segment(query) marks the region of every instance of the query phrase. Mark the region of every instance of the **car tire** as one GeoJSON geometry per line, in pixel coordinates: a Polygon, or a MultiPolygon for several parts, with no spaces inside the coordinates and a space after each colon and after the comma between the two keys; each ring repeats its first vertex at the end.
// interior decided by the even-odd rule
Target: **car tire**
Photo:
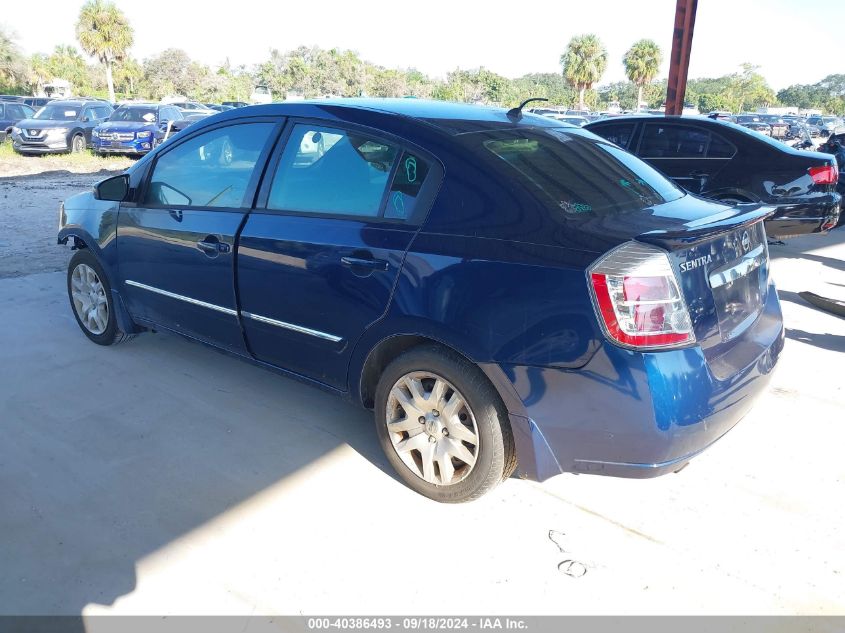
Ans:
{"type": "Polygon", "coordinates": [[[102,267],[92,253],[86,247],[76,251],[69,263],[67,275],[67,289],[72,311],[80,328],[87,337],[96,344],[106,346],[120,343],[131,339],[135,335],[122,332],[117,323],[110,283],[102,267]]]}
{"type": "Polygon", "coordinates": [[[76,134],[72,137],[71,144],[71,153],[78,153],[84,151],[86,147],[86,143],[85,138],[83,134],[76,134]]]}
{"type": "Polygon", "coordinates": [[[375,419],[377,435],[388,460],[406,484],[420,494],[438,502],[459,503],[477,499],[512,474],[516,467],[515,447],[506,409],[495,389],[479,368],[455,352],[436,345],[414,347],[395,359],[382,373],[375,393],[375,419]]]}

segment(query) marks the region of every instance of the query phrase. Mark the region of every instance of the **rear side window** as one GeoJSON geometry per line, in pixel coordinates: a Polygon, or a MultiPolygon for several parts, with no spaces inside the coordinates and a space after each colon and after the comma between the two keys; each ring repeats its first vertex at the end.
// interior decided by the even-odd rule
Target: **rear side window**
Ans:
{"type": "Polygon", "coordinates": [[[708,147],[707,154],[707,158],[731,158],[735,154],[736,150],[732,144],[719,135],[711,132],[710,139],[710,143],[708,147]]]}
{"type": "MultiPolygon", "coordinates": [[[[389,179],[400,150],[394,145],[360,133],[313,125],[297,124],[287,142],[272,182],[267,207],[276,210],[374,217],[379,215],[389,179]]],[[[405,190],[397,190],[402,199],[397,205],[397,213],[401,213],[407,195],[413,200],[415,182],[422,176],[420,163],[409,161],[405,190]]]]}
{"type": "Polygon", "coordinates": [[[274,126],[270,123],[248,123],[214,129],[199,135],[178,145],[160,156],[154,167],[145,196],[144,203],[150,206],[207,207],[241,207],[257,162],[274,126]]]}
{"type": "Polygon", "coordinates": [[[424,182],[429,170],[427,162],[417,155],[405,152],[401,157],[394,176],[385,211],[384,216],[388,218],[405,219],[412,217],[424,182]]]}
{"type": "Polygon", "coordinates": [[[639,149],[638,155],[644,158],[701,158],[705,157],[709,137],[708,133],[697,128],[649,123],[645,126],[639,149]]]}
{"type": "Polygon", "coordinates": [[[611,144],[601,141],[581,130],[547,128],[534,128],[464,135],[463,142],[472,144],[473,151],[480,145],[479,152],[495,158],[491,165],[504,177],[519,180],[535,190],[548,207],[568,215],[594,214],[605,215],[638,210],[680,198],[684,192],[653,168],[631,154],[611,144]]]}
{"type": "Polygon", "coordinates": [[[616,124],[598,126],[592,131],[600,136],[617,145],[623,148],[627,148],[631,140],[635,127],[635,123],[620,123],[616,124]]]}

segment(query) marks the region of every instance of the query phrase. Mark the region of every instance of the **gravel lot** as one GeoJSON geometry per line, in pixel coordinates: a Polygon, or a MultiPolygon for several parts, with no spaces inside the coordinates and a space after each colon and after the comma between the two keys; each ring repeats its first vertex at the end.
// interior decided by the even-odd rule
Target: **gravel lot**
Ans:
{"type": "MultiPolygon", "coordinates": [[[[63,270],[70,251],[55,244],[57,202],[103,176],[62,173],[0,181],[0,359],[0,614],[295,614],[300,613],[387,614],[845,614],[845,493],[843,364],[845,321],[807,305],[797,294],[801,289],[845,299],[845,230],[795,240],[770,249],[787,325],[787,345],[769,390],[738,427],[679,474],[646,481],[563,475],[541,485],[511,479],[482,500],[463,506],[441,506],[413,494],[394,478],[377,445],[370,415],[317,390],[167,334],[147,334],[113,350],[92,345],[77,329],[64,290],[63,270]],[[575,559],[588,572],[578,579],[560,573],[560,562],[575,559]]],[[[801,630],[822,630],[807,622],[801,630]]]]}

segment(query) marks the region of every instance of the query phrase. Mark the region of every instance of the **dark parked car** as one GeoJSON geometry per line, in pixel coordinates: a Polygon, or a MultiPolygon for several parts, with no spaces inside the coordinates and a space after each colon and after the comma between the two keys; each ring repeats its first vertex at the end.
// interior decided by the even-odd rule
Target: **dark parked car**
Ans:
{"type": "Polygon", "coordinates": [[[388,459],[411,488],[438,501],[455,502],[476,498],[518,469],[521,476],[541,481],[565,471],[647,478],[676,470],[724,434],[749,410],[755,397],[764,391],[785,340],[780,305],[771,281],[763,220],[772,210],[757,204],[732,208],[689,195],[644,162],[587,131],[516,111],[411,99],[347,100],[270,104],[222,113],[198,122],[146,156],[127,171],[65,201],[60,211],[58,241],[76,246],[66,277],[72,310],[85,336],[105,346],[148,328],[170,330],[374,408],[377,435],[388,459]]]}
{"type": "Polygon", "coordinates": [[[16,102],[23,103],[24,97],[17,95],[0,95],[0,102],[4,101],[9,102],[16,102]]]}
{"type": "Polygon", "coordinates": [[[237,101],[224,101],[223,100],[222,105],[229,106],[236,108],[245,107],[249,105],[247,102],[237,101]]]}
{"type": "Polygon", "coordinates": [[[234,106],[223,104],[206,103],[205,106],[210,109],[216,112],[220,112],[227,111],[234,108],[234,106]]]}
{"type": "Polygon", "coordinates": [[[26,104],[36,109],[38,109],[46,105],[55,99],[48,97],[27,97],[22,101],[26,104]]]}
{"type": "Polygon", "coordinates": [[[744,114],[736,116],[736,124],[766,135],[771,136],[772,134],[772,129],[770,125],[764,121],[757,115],[751,115],[744,114]]]}
{"type": "Polygon", "coordinates": [[[761,121],[769,125],[770,130],[769,135],[774,138],[782,140],[787,138],[789,131],[789,123],[781,117],[777,115],[764,114],[759,117],[761,121]]]}
{"type": "MultiPolygon", "coordinates": [[[[818,151],[833,155],[836,160],[839,171],[837,190],[841,195],[845,196],[845,133],[832,134],[826,141],[818,147],[818,151]]],[[[845,210],[840,209],[840,217],[836,227],[845,225],[845,210]]]]}
{"type": "Polygon", "coordinates": [[[775,212],[765,224],[769,237],[778,238],[829,230],[837,221],[841,197],[835,190],[838,175],[835,162],[828,156],[814,152],[800,151],[735,124],[704,118],[663,116],[645,120],[635,117],[598,122],[588,125],[587,129],[617,144],[650,163],[690,192],[731,204],[757,202],[772,206],[775,212]]]}
{"type": "Polygon", "coordinates": [[[12,130],[15,125],[22,120],[30,117],[34,114],[34,110],[30,107],[22,103],[9,101],[0,101],[0,131],[7,137],[11,136],[12,130]]]}
{"type": "Polygon", "coordinates": [[[162,142],[168,134],[172,132],[172,124],[185,118],[180,109],[174,106],[151,103],[132,103],[122,105],[112,112],[107,120],[94,129],[92,136],[92,146],[95,153],[102,154],[116,153],[129,154],[145,154],[162,142]]]}
{"type": "Polygon", "coordinates": [[[91,146],[93,129],[111,114],[113,108],[105,102],[97,100],[57,100],[49,103],[29,118],[19,122],[12,132],[13,148],[20,154],[41,154],[71,152],[80,152],[91,146]]]}

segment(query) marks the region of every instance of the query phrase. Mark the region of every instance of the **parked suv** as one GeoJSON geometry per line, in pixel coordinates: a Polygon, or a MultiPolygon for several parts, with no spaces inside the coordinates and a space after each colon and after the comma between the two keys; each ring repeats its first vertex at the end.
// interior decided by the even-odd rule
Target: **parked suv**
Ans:
{"type": "Polygon", "coordinates": [[[732,205],[753,202],[771,205],[774,212],[765,224],[769,237],[780,239],[801,234],[827,231],[836,225],[842,196],[835,192],[839,170],[830,155],[797,150],[736,124],[704,118],[662,116],[645,119],[638,117],[625,117],[588,124],[588,129],[638,156],[663,172],[688,191],[732,205]]]}
{"type": "Polygon", "coordinates": [[[29,118],[34,115],[34,110],[29,106],[22,103],[0,100],[0,132],[4,138],[11,136],[12,130],[19,121],[29,118]]]}
{"type": "Polygon", "coordinates": [[[92,144],[94,152],[102,155],[111,153],[134,154],[145,154],[162,142],[168,134],[172,134],[172,123],[183,119],[184,115],[178,107],[153,103],[133,103],[122,105],[112,112],[108,119],[92,131],[92,144]]]}
{"type": "Polygon", "coordinates": [[[111,114],[113,108],[105,102],[97,100],[57,100],[51,102],[35,113],[32,117],[19,122],[12,130],[13,147],[16,152],[23,154],[40,154],[84,151],[91,143],[92,130],[111,114]]]}
{"type": "MultiPolygon", "coordinates": [[[[517,470],[522,477],[540,481],[564,472],[649,477],[676,471],[738,423],[765,388],[785,341],[780,306],[771,280],[763,221],[772,211],[759,203],[731,207],[689,195],[643,161],[589,132],[544,117],[492,108],[409,99],[345,100],[259,105],[199,121],[119,175],[63,202],[57,240],[76,246],[66,277],[71,308],[83,333],[96,344],[111,345],[145,329],[169,330],[373,408],[377,435],[388,459],[410,488],[444,503],[475,499],[517,470]]],[[[237,424],[238,411],[225,412],[237,424]]]]}

